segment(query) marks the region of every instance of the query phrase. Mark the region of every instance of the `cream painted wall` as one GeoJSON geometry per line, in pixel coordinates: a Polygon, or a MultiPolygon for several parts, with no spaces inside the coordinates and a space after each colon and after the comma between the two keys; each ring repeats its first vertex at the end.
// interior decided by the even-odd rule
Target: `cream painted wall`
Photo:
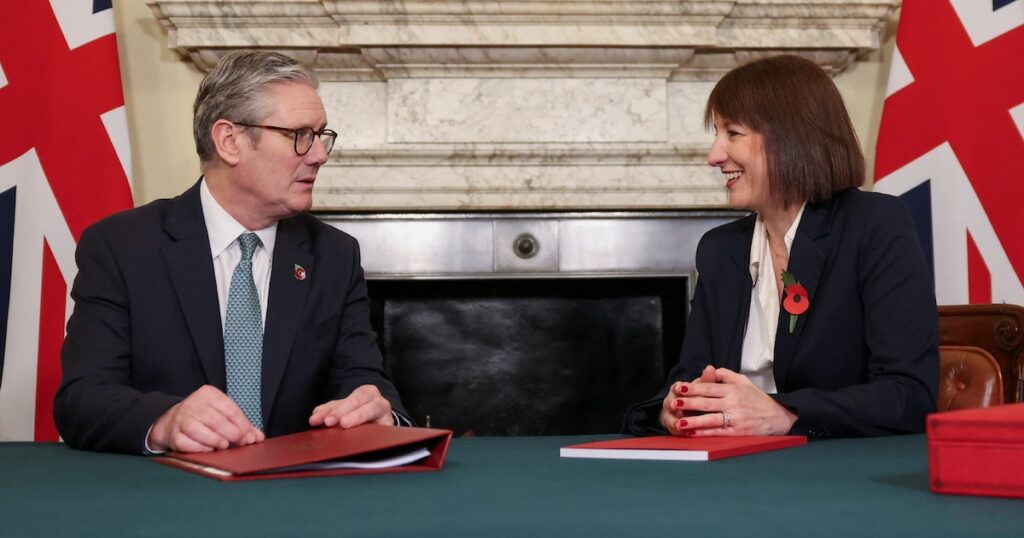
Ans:
{"type": "Polygon", "coordinates": [[[866,157],[868,185],[873,184],[875,148],[887,83],[895,41],[896,20],[892,20],[887,26],[882,35],[882,46],[836,78],[836,82],[845,100],[855,129],[857,133],[866,157]]]}
{"type": "MultiPolygon", "coordinates": [[[[123,0],[114,3],[115,17],[129,127],[131,134],[134,200],[140,205],[156,199],[174,196],[185,190],[199,177],[199,162],[195,152],[191,130],[191,106],[202,75],[198,70],[182,61],[167,48],[166,33],[143,1],[123,0]]],[[[868,161],[868,178],[873,177],[874,149],[894,42],[895,26],[895,22],[888,25],[882,37],[883,48],[872,53],[835,79],[843,94],[868,161]]]]}
{"type": "Polygon", "coordinates": [[[135,204],[140,205],[156,199],[174,196],[188,188],[199,177],[199,160],[196,154],[191,132],[192,102],[202,76],[199,70],[180,60],[167,46],[166,33],[144,2],[136,0],[114,1],[114,10],[120,61],[132,150],[133,188],[135,204]]]}

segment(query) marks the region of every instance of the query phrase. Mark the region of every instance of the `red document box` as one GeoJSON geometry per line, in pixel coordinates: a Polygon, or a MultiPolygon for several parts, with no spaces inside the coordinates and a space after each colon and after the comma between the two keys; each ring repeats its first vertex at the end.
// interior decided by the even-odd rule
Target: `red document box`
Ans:
{"type": "Polygon", "coordinates": [[[1024,404],[1012,404],[983,409],[975,409],[933,414],[928,417],[927,430],[929,453],[931,490],[936,493],[1019,497],[1024,498],[1024,404]]]}

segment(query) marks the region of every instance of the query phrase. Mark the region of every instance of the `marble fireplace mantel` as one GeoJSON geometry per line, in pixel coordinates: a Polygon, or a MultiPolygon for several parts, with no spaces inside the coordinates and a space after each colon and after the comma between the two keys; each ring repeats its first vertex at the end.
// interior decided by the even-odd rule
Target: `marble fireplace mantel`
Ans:
{"type": "Polygon", "coordinates": [[[331,124],[341,135],[330,161],[321,171],[315,198],[316,209],[373,211],[522,210],[587,210],[721,207],[726,196],[719,176],[703,163],[709,137],[701,123],[704,102],[715,80],[732,67],[752,58],[784,51],[806,55],[833,73],[841,72],[865,52],[878,48],[880,30],[899,5],[899,0],[574,0],[413,0],[397,1],[355,0],[155,0],[148,4],[168,32],[168,46],[201,69],[209,69],[224,52],[242,47],[283,51],[314,68],[322,80],[321,92],[331,124]]]}

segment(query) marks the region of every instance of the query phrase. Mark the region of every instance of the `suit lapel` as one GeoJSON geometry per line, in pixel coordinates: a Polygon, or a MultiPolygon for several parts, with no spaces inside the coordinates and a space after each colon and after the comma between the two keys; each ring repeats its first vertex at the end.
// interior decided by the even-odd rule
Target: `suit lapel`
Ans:
{"type": "Polygon", "coordinates": [[[733,278],[723,280],[734,286],[735,293],[739,296],[734,300],[725,300],[721,306],[723,310],[722,320],[732,320],[731,328],[727,323],[727,332],[724,341],[729,342],[729,346],[722,366],[737,372],[740,370],[742,361],[742,348],[749,312],[753,284],[751,279],[749,263],[750,259],[750,248],[756,215],[751,215],[736,237],[736,242],[728,247],[731,254],[732,264],[735,274],[733,278]]]}
{"type": "Polygon", "coordinates": [[[820,204],[808,204],[804,211],[794,239],[787,269],[807,291],[810,304],[808,310],[799,316],[793,332],[789,331],[790,315],[782,304],[780,309],[774,355],[775,359],[774,372],[777,388],[784,391],[786,376],[791,366],[808,318],[814,315],[814,307],[818,289],[829,258],[831,247],[829,234],[831,230],[836,199],[820,204]]]}
{"type": "Polygon", "coordinates": [[[261,397],[263,404],[264,423],[269,427],[269,419],[289,358],[296,332],[303,318],[303,310],[308,290],[315,275],[314,257],[308,250],[308,232],[293,219],[287,219],[279,222],[273,258],[264,337],[261,397]],[[296,264],[305,270],[305,277],[301,281],[296,275],[296,264]]]}
{"type": "Polygon", "coordinates": [[[173,240],[161,249],[164,261],[208,383],[223,390],[226,388],[222,326],[216,288],[216,282],[209,242],[199,196],[199,182],[175,200],[164,221],[164,228],[173,240]]]}

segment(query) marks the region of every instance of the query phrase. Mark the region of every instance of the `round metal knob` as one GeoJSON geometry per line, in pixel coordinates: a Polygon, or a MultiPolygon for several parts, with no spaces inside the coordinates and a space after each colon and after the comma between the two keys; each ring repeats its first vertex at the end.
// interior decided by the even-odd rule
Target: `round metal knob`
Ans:
{"type": "Polygon", "coordinates": [[[516,255],[523,259],[533,258],[539,250],[539,244],[537,240],[532,234],[525,233],[518,236],[513,243],[513,250],[516,255]]]}

